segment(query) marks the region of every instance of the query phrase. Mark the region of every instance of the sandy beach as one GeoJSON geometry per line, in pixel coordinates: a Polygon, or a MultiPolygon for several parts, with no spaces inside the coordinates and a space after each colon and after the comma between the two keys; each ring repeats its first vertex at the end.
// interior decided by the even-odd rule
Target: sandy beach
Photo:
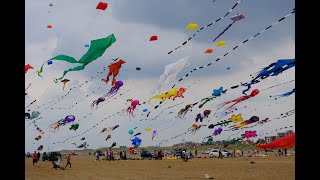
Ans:
{"type": "MultiPolygon", "coordinates": [[[[51,162],[45,162],[41,161],[36,164],[34,168],[32,165],[32,158],[26,158],[25,165],[25,176],[27,180],[58,180],[70,179],[81,180],[119,179],[128,180],[137,180],[143,179],[147,180],[154,179],[205,179],[205,174],[207,174],[215,179],[223,180],[232,179],[238,179],[255,180],[253,179],[291,180],[295,179],[295,161],[294,156],[280,157],[276,157],[272,154],[266,157],[253,157],[247,158],[243,157],[219,159],[215,158],[201,159],[192,159],[187,162],[182,162],[182,159],[172,160],[165,159],[161,160],[146,160],[108,161],[102,160],[98,161],[94,161],[94,156],[84,155],[71,156],[72,168],[67,167],[67,170],[53,169],[51,162]]],[[[66,159],[62,159],[63,167],[66,163],[66,159]]]]}

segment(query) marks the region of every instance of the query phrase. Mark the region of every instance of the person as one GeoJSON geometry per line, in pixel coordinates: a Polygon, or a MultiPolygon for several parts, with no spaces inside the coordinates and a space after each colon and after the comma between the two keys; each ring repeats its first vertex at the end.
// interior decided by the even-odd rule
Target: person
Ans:
{"type": "Polygon", "coordinates": [[[278,155],[281,156],[281,149],[278,149],[278,155]]]}
{"type": "Polygon", "coordinates": [[[233,158],[237,157],[236,156],[236,150],[234,150],[233,153],[233,158]]]}
{"type": "Polygon", "coordinates": [[[99,161],[99,153],[97,151],[95,154],[96,158],[95,161],[99,161]]]}
{"type": "Polygon", "coordinates": [[[288,152],[287,154],[288,149],[286,148],[285,147],[284,152],[285,156],[287,156],[288,152]]]}
{"type": "Polygon", "coordinates": [[[52,162],[53,166],[54,169],[60,168],[58,169],[64,169],[60,166],[61,164],[61,158],[59,155],[57,162],[52,162]]]}
{"type": "Polygon", "coordinates": [[[195,149],[195,156],[197,159],[197,149],[195,149]]]}
{"type": "Polygon", "coordinates": [[[38,163],[40,159],[40,155],[41,155],[39,151],[37,154],[37,161],[38,163]]]}
{"type": "Polygon", "coordinates": [[[37,158],[38,160],[37,155],[36,151],[35,150],[32,156],[33,160],[33,167],[36,162],[37,164],[37,158]]]}
{"type": "Polygon", "coordinates": [[[242,150],[241,155],[243,158],[244,154],[244,151],[242,150]]]}
{"type": "Polygon", "coordinates": [[[120,156],[120,160],[122,160],[123,159],[122,152],[121,150],[119,154],[120,156]]]}
{"type": "Polygon", "coordinates": [[[127,160],[126,151],[123,151],[124,156],[123,154],[124,157],[124,160],[127,160]]]}
{"type": "Polygon", "coordinates": [[[164,153],[164,157],[167,157],[167,150],[165,148],[164,153]]]}
{"type": "Polygon", "coordinates": [[[109,161],[114,160],[113,153],[113,152],[110,147],[110,155],[109,160],[111,160],[109,161]]]}
{"type": "Polygon", "coordinates": [[[71,158],[69,153],[67,156],[67,163],[65,167],[66,169],[67,165],[70,165],[70,169],[71,167],[71,158]]]}
{"type": "Polygon", "coordinates": [[[89,155],[91,155],[91,152],[89,152],[89,155]]]}
{"type": "Polygon", "coordinates": [[[154,150],[154,158],[156,161],[158,157],[157,156],[158,154],[156,150],[154,150]]]}
{"type": "Polygon", "coordinates": [[[190,149],[190,157],[193,158],[192,149],[190,149]]]}
{"type": "Polygon", "coordinates": [[[219,158],[223,159],[223,157],[221,149],[219,149],[219,154],[218,159],[221,159],[219,158]]]}

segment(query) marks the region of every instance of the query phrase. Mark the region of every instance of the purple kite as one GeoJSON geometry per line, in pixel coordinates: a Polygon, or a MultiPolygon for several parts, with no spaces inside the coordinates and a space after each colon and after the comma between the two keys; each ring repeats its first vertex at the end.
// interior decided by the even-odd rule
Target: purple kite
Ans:
{"type": "Polygon", "coordinates": [[[215,129],[214,133],[212,134],[215,136],[219,135],[220,133],[221,135],[222,129],[220,126],[219,128],[215,129]]]}
{"type": "Polygon", "coordinates": [[[153,130],[152,137],[152,141],[154,138],[158,133],[158,131],[157,130],[153,130]]]}

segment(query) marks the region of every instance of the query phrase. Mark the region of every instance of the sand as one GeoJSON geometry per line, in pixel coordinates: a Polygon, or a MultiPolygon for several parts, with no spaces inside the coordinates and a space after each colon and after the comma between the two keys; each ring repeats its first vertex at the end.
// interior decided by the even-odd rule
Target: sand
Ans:
{"type": "MultiPolygon", "coordinates": [[[[139,160],[117,161],[107,161],[103,160],[94,162],[95,156],[84,155],[72,156],[71,162],[72,164],[72,168],[67,167],[67,170],[53,169],[51,162],[45,162],[41,161],[36,164],[34,168],[32,165],[32,158],[26,158],[25,176],[27,180],[62,180],[66,179],[73,180],[98,180],[106,179],[111,180],[115,179],[132,180],[144,180],[162,179],[166,180],[175,179],[205,179],[205,174],[207,174],[215,179],[221,180],[232,179],[242,179],[249,180],[254,179],[291,180],[295,179],[295,163],[294,156],[280,157],[276,157],[273,154],[266,157],[255,157],[247,158],[243,157],[219,159],[215,158],[201,159],[192,159],[187,162],[182,162],[182,160],[139,160]]],[[[63,159],[62,163],[63,167],[66,163],[66,159],[63,159]]]]}

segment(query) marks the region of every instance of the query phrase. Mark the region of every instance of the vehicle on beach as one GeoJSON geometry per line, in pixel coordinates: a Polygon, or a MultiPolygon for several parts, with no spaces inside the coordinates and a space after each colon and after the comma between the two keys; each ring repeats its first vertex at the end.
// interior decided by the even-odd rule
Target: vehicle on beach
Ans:
{"type": "Polygon", "coordinates": [[[42,160],[44,161],[48,160],[49,161],[57,161],[58,160],[58,156],[59,157],[62,155],[58,152],[49,152],[48,155],[45,151],[42,156],[42,160]]]}
{"type": "Polygon", "coordinates": [[[152,158],[153,156],[153,154],[147,150],[142,150],[141,154],[141,158],[152,158]]]}
{"type": "MultiPolygon", "coordinates": [[[[215,157],[219,157],[219,149],[212,149],[209,154],[209,156],[210,158],[215,157]]],[[[227,150],[222,150],[222,154],[224,157],[228,157],[231,153],[227,150]]]]}

